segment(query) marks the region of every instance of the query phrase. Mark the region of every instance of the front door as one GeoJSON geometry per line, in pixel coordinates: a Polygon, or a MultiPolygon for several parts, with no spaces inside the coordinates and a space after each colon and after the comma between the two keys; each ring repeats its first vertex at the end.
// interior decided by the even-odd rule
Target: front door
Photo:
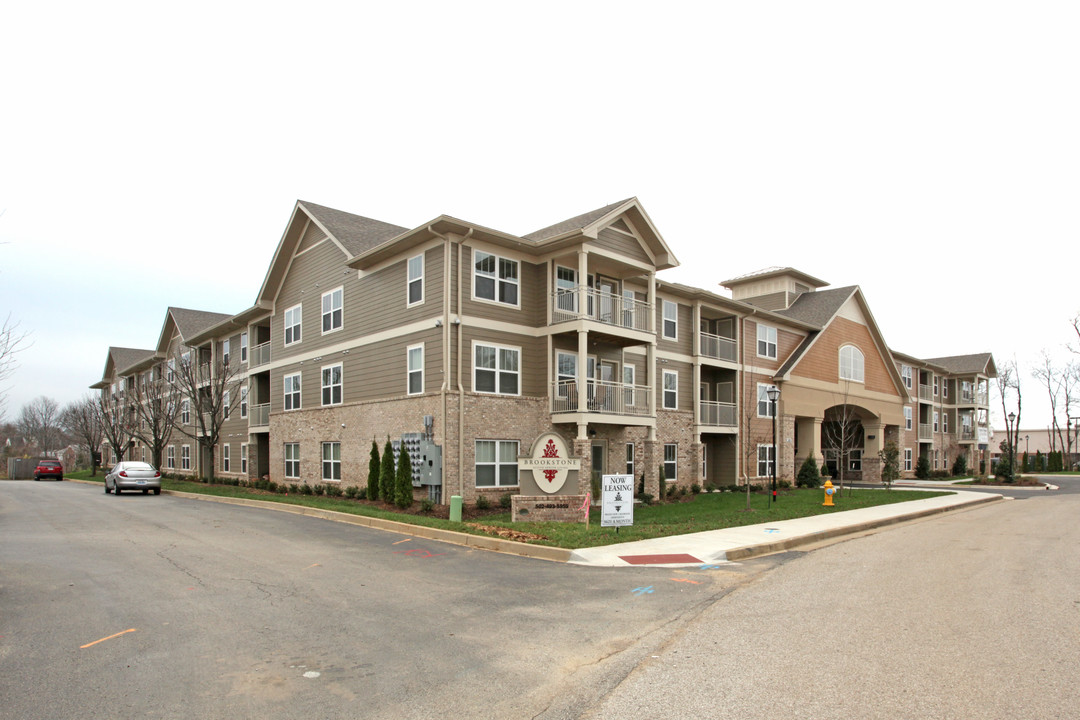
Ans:
{"type": "Polygon", "coordinates": [[[618,285],[617,281],[603,277],[599,277],[597,281],[597,287],[600,303],[600,308],[599,321],[604,323],[615,324],[616,320],[615,315],[615,301],[618,290],[618,285]]]}

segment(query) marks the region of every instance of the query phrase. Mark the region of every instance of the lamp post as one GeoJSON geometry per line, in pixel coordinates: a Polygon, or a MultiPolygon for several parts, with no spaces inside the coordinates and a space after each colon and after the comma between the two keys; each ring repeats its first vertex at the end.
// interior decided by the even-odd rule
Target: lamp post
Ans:
{"type": "Polygon", "coordinates": [[[1013,440],[1015,433],[1013,426],[1016,417],[1015,413],[1011,412],[1008,414],[1007,437],[1007,441],[1009,449],[1009,459],[1008,472],[1010,478],[1015,468],[1015,445],[1013,440]]]}
{"type": "Polygon", "coordinates": [[[772,479],[772,490],[771,503],[777,502],[777,467],[778,457],[777,434],[777,404],[780,393],[779,388],[774,385],[769,388],[766,392],[770,402],[770,407],[772,416],[773,444],[772,479]]]}

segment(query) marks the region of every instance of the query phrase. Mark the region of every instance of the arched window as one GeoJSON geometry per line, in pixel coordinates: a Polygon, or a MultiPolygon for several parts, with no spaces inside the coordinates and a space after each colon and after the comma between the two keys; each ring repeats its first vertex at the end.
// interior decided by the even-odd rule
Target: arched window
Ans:
{"type": "Polygon", "coordinates": [[[840,348],[840,355],[839,362],[840,370],[839,375],[841,380],[849,380],[859,382],[864,382],[864,357],[861,351],[856,347],[852,345],[846,345],[840,348]]]}

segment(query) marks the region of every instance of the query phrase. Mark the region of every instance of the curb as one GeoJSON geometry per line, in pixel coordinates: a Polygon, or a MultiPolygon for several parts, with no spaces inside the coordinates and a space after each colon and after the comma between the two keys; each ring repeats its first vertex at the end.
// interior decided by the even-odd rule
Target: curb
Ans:
{"type": "Polygon", "coordinates": [[[823,540],[861,532],[939,514],[977,507],[983,505],[1004,500],[1002,495],[988,495],[962,504],[922,510],[886,518],[871,520],[825,530],[774,542],[742,546],[730,549],[725,552],[725,558],[730,561],[744,560],[791,549],[823,540]]]}

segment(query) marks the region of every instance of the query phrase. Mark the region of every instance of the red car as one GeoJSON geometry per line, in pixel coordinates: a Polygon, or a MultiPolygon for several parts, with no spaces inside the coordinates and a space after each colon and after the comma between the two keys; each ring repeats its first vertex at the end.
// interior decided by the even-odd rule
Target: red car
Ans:
{"type": "Polygon", "coordinates": [[[57,480],[63,480],[63,469],[62,465],[59,461],[51,460],[42,460],[37,463],[34,473],[34,480],[38,481],[45,477],[51,477],[57,480]]]}

